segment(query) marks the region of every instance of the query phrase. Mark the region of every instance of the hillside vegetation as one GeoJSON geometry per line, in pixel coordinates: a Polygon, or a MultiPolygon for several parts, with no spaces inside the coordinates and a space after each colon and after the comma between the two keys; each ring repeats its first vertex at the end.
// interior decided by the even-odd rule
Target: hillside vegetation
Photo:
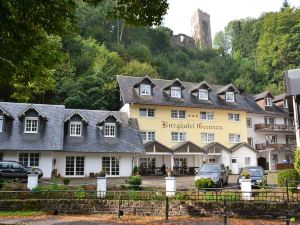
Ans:
{"type": "Polygon", "coordinates": [[[37,102],[61,104],[74,108],[105,109],[113,110],[118,108],[119,97],[115,75],[120,74],[135,76],[147,75],[166,79],[178,78],[185,81],[197,82],[205,80],[211,83],[220,84],[234,83],[238,87],[249,92],[259,92],[266,89],[275,94],[284,91],[283,72],[290,68],[297,68],[300,64],[300,9],[293,9],[286,3],[279,12],[267,13],[256,19],[246,19],[230,22],[225,29],[217,34],[214,41],[215,49],[189,49],[171,46],[170,42],[171,30],[165,27],[138,26],[127,23],[111,12],[112,4],[108,1],[101,1],[97,4],[91,4],[84,2],[80,2],[76,10],[77,28],[70,34],[65,35],[53,34],[44,34],[47,41],[35,48],[36,56],[28,62],[30,69],[26,82],[13,81],[13,76],[5,79],[5,84],[0,82],[0,100],[37,102]],[[43,60],[42,69],[42,76],[40,76],[41,66],[35,66],[38,61],[43,60]]]}

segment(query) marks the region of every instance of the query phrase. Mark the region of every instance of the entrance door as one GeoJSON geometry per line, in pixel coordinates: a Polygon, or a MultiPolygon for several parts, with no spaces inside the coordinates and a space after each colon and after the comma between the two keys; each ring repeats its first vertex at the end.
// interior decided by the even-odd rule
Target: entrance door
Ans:
{"type": "Polygon", "coordinates": [[[265,157],[259,157],[258,160],[258,166],[260,166],[265,170],[269,169],[267,167],[267,162],[265,157]]]}
{"type": "Polygon", "coordinates": [[[232,174],[238,174],[239,173],[239,169],[237,161],[237,158],[232,158],[231,161],[231,166],[232,174]]]}

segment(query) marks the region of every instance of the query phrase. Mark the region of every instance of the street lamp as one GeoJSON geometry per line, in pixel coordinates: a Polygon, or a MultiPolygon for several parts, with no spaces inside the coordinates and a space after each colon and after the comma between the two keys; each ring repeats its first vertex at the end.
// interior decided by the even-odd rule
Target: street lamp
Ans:
{"type": "Polygon", "coordinates": [[[292,70],[288,70],[285,74],[287,91],[287,95],[290,96],[291,96],[293,105],[294,120],[295,124],[296,134],[297,147],[300,147],[300,69],[296,69],[292,70]]]}

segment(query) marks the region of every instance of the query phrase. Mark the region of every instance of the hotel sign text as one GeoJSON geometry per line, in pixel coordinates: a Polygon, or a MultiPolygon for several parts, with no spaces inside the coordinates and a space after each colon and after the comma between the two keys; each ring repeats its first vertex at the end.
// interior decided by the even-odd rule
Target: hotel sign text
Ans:
{"type": "Polygon", "coordinates": [[[185,122],[187,123],[182,122],[178,123],[170,123],[167,121],[162,121],[162,128],[169,128],[178,130],[187,129],[193,129],[210,130],[223,130],[223,126],[208,125],[204,125],[201,123],[197,123],[191,122],[193,123],[185,122]]]}

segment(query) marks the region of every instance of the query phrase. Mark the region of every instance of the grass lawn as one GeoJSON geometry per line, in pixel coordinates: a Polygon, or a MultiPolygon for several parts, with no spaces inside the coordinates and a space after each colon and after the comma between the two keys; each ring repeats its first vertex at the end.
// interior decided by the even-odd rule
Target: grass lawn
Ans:
{"type": "Polygon", "coordinates": [[[268,172],[267,178],[268,180],[268,182],[266,183],[274,185],[278,185],[277,178],[278,180],[278,171],[273,171],[275,172],[268,172]]]}
{"type": "Polygon", "coordinates": [[[21,217],[38,216],[44,215],[47,213],[40,211],[31,211],[27,210],[25,211],[0,211],[0,217],[21,217]]]}

